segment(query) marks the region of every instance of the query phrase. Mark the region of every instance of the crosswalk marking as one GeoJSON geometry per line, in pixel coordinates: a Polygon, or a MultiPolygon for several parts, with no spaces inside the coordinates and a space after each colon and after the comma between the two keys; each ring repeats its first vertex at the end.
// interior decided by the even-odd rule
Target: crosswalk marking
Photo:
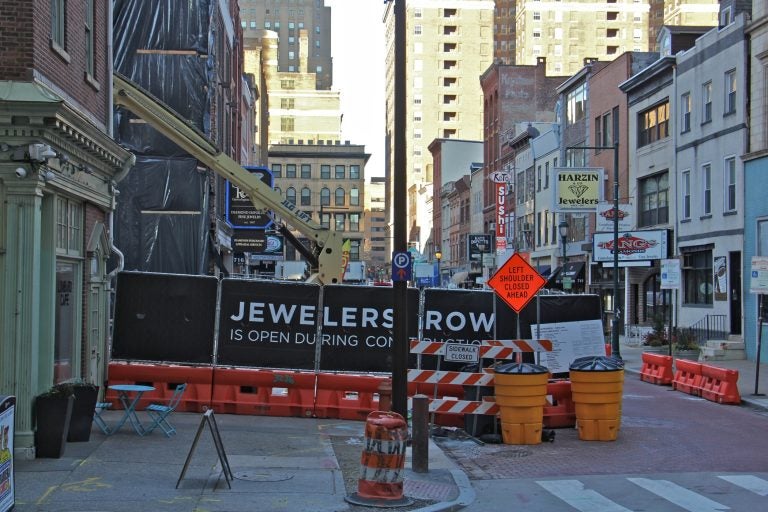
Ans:
{"type": "Polygon", "coordinates": [[[722,475],[717,477],[743,488],[761,496],[768,496],[768,481],[762,479],[751,475],[722,475]]]}
{"type": "Polygon", "coordinates": [[[716,512],[731,509],[729,507],[709,499],[674,483],[666,480],[654,480],[643,478],[628,478],[629,481],[691,512],[716,512]]]}
{"type": "Polygon", "coordinates": [[[629,509],[625,508],[596,492],[588,489],[584,489],[584,484],[577,480],[548,480],[546,481],[537,481],[536,483],[571,506],[583,512],[633,512],[629,509]]]}

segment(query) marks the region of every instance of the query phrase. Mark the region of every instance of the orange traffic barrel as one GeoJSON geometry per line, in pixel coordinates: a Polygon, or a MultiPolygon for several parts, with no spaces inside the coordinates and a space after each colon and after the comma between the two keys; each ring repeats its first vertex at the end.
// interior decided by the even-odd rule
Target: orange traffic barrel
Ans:
{"type": "Polygon", "coordinates": [[[620,423],[624,373],[623,362],[615,358],[599,356],[595,357],[590,356],[576,359],[570,366],[570,373],[572,397],[574,401],[579,439],[593,441],[613,441],[617,439],[620,423]]]}
{"type": "Polygon", "coordinates": [[[549,371],[546,367],[529,363],[508,363],[495,367],[494,373],[495,400],[499,407],[501,419],[502,439],[505,444],[540,444],[543,421],[543,412],[546,402],[547,386],[549,375],[549,371]]]}
{"type": "Polygon", "coordinates": [[[346,501],[357,505],[381,507],[400,507],[412,504],[412,500],[403,495],[404,470],[408,432],[407,423],[401,415],[393,412],[373,411],[367,416],[365,428],[365,443],[361,458],[361,475],[358,481],[358,492],[346,497],[346,501]]]}

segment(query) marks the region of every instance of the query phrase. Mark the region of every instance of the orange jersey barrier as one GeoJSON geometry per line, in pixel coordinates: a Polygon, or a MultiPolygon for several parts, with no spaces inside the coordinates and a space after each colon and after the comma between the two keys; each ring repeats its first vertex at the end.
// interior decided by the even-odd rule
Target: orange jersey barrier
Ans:
{"type": "Polygon", "coordinates": [[[700,397],[702,389],[702,364],[694,361],[680,359],[675,360],[675,373],[672,385],[673,389],[700,397]]]}
{"type": "Polygon", "coordinates": [[[672,383],[674,377],[672,369],[672,357],[664,355],[647,353],[643,353],[642,356],[641,380],[647,382],[660,385],[668,385],[672,383]]]}
{"type": "Polygon", "coordinates": [[[379,408],[379,389],[382,383],[387,381],[390,377],[382,376],[347,374],[337,374],[319,373],[317,377],[317,398],[314,411],[317,418],[333,418],[355,420],[363,420],[373,411],[379,408]]]}
{"type": "Polygon", "coordinates": [[[573,427],[576,423],[575,405],[572,396],[570,380],[557,380],[548,382],[547,387],[547,404],[545,404],[543,414],[543,424],[545,428],[556,428],[573,427]]]}
{"type": "Polygon", "coordinates": [[[292,417],[312,417],[314,413],[314,396],[315,374],[307,372],[252,369],[216,368],[213,373],[214,381],[212,405],[215,411],[224,413],[292,417]]]}
{"type": "Polygon", "coordinates": [[[738,371],[730,369],[725,369],[709,365],[702,364],[702,385],[701,396],[708,400],[723,404],[740,404],[740,396],[737,384],[739,375],[738,371]]]}

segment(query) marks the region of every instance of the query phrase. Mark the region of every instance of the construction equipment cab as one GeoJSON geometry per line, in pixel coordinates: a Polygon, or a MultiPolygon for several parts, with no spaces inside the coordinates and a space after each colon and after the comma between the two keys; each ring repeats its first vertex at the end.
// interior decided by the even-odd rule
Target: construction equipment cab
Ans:
{"type": "MultiPolygon", "coordinates": [[[[125,107],[178,145],[203,164],[245,192],[256,207],[269,210],[283,222],[294,228],[312,241],[314,246],[312,251],[302,253],[309,261],[312,269],[308,282],[318,282],[322,284],[340,283],[344,272],[342,265],[342,239],[336,232],[322,227],[254,175],[245,170],[240,164],[219,150],[208,138],[161,101],[147,93],[124,77],[114,73],[114,105],[125,107]]],[[[292,238],[285,228],[282,232],[292,238]]]]}

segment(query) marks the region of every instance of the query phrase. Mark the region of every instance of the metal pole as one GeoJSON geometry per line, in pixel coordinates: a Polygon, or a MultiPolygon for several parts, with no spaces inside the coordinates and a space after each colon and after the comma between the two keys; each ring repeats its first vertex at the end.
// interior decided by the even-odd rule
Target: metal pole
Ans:
{"type": "Polygon", "coordinates": [[[763,294],[758,294],[758,331],[756,352],[755,379],[755,384],[753,396],[763,396],[765,395],[759,392],[759,372],[760,368],[761,346],[762,337],[763,319],[763,294]]]}
{"type": "MultiPolygon", "coordinates": [[[[394,248],[396,252],[405,252],[407,248],[406,220],[407,204],[406,142],[405,138],[406,128],[406,4],[406,0],[396,0],[394,7],[395,24],[394,93],[394,131],[393,135],[394,155],[392,170],[394,185],[393,195],[394,219],[394,248]]],[[[407,321],[407,282],[402,280],[393,281],[393,322],[392,405],[393,411],[407,418],[407,363],[409,348],[407,321]]]]}
{"type": "Polygon", "coordinates": [[[428,410],[429,399],[426,395],[418,394],[413,397],[413,405],[412,428],[413,435],[412,442],[412,468],[415,473],[428,473],[429,469],[429,433],[428,410]]]}
{"type": "Polygon", "coordinates": [[[619,319],[621,312],[618,301],[619,279],[619,254],[618,250],[619,228],[619,143],[617,140],[613,147],[614,156],[613,161],[613,206],[614,210],[613,221],[613,302],[614,312],[612,320],[612,324],[611,353],[614,358],[621,359],[618,328],[619,319]]]}

